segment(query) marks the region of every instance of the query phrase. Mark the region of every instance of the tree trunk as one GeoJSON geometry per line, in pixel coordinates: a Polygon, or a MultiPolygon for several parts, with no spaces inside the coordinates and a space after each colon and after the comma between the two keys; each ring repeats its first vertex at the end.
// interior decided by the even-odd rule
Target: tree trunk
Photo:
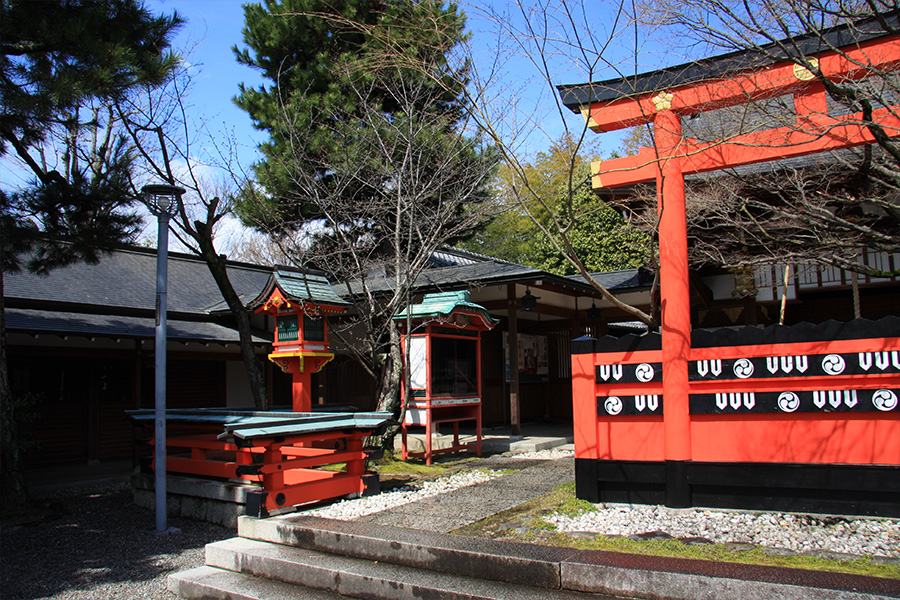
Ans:
{"type": "Polygon", "coordinates": [[[2,231],[0,231],[0,499],[0,514],[7,515],[17,514],[27,509],[29,499],[18,439],[18,423],[15,403],[12,398],[8,379],[7,346],[3,297],[3,280],[2,231]]]}
{"type": "Polygon", "coordinates": [[[202,223],[195,222],[201,254],[205,261],[224,299],[236,321],[240,340],[240,352],[245,365],[256,410],[270,410],[269,402],[263,370],[254,350],[249,314],[231,284],[227,273],[226,258],[217,254],[214,247],[211,235],[211,230],[202,223]]]}
{"type": "MultiPolygon", "coordinates": [[[[390,352],[384,363],[378,391],[378,399],[377,410],[389,412],[396,417],[398,413],[400,396],[399,392],[402,379],[402,369],[403,365],[399,331],[395,324],[390,322],[390,342],[389,346],[390,352]]],[[[381,447],[386,450],[393,450],[393,441],[398,430],[396,425],[388,428],[381,438],[381,447]]]]}

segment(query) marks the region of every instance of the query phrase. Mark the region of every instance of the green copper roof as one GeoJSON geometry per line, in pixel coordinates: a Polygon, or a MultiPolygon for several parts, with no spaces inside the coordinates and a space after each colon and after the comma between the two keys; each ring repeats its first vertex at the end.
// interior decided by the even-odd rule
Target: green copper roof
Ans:
{"type": "Polygon", "coordinates": [[[277,270],[274,274],[275,279],[281,289],[291,300],[320,302],[327,304],[346,306],[350,304],[335,293],[329,281],[323,276],[315,274],[281,270],[277,270]]]}
{"type": "Polygon", "coordinates": [[[246,304],[248,309],[254,310],[260,307],[270,298],[276,287],[281,290],[287,300],[298,303],[307,302],[313,302],[318,304],[344,307],[351,304],[339,296],[325,276],[319,273],[282,268],[278,268],[272,274],[263,291],[253,300],[246,304]]]}
{"type": "MultiPolygon", "coordinates": [[[[413,319],[426,318],[446,318],[456,309],[478,312],[482,317],[488,326],[492,326],[500,322],[488,314],[485,308],[470,301],[470,294],[468,290],[445,292],[424,295],[422,303],[411,305],[408,309],[409,313],[413,319]]],[[[398,315],[393,318],[396,320],[406,319],[408,310],[404,310],[398,315]]]]}

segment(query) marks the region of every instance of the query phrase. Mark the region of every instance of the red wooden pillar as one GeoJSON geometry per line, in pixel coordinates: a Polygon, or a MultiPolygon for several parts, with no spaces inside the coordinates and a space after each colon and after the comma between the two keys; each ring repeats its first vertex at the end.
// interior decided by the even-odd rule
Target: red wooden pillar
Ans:
{"type": "Polygon", "coordinates": [[[658,208],[660,213],[659,238],[661,301],[661,326],[662,348],[665,451],[666,469],[666,505],[672,507],[691,507],[690,491],[686,478],[687,461],[691,461],[691,439],[688,386],[688,363],[691,329],[689,280],[684,177],[681,164],[682,159],[677,156],[682,138],[680,116],[667,108],[656,113],[654,128],[657,150],[660,155],[660,172],[657,183],[658,193],[658,208]]]}
{"type": "Polygon", "coordinates": [[[292,410],[295,412],[310,412],[312,404],[312,397],[311,374],[308,370],[301,372],[294,372],[292,380],[292,410]]]}

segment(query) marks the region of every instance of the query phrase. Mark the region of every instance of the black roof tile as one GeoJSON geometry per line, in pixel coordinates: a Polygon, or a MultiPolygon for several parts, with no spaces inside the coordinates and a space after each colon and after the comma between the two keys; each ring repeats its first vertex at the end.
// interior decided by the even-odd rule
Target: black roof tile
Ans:
{"type": "MultiPolygon", "coordinates": [[[[131,248],[117,250],[103,256],[98,264],[78,263],[51,271],[48,276],[38,276],[24,271],[4,274],[4,296],[7,298],[131,309],[155,309],[156,283],[156,254],[154,250],[131,248]]],[[[198,258],[170,252],[168,261],[167,303],[170,312],[205,314],[224,307],[221,294],[204,261],[198,258]]],[[[228,267],[229,277],[238,294],[250,298],[255,297],[264,287],[273,269],[239,263],[230,263],[228,267]]]]}

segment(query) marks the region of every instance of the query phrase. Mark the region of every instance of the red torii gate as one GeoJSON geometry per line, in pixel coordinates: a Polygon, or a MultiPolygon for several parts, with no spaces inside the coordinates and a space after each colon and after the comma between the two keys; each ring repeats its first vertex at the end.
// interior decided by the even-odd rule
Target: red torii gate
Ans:
{"type": "MultiPolygon", "coordinates": [[[[691,355],[691,328],[684,174],[699,173],[874,143],[873,123],[889,136],[900,136],[900,104],[874,110],[868,122],[861,113],[830,117],[825,89],[817,75],[836,81],[861,80],[873,75],[873,71],[895,71],[900,65],[900,36],[875,33],[843,39],[828,50],[808,53],[804,61],[819,72],[814,74],[798,60],[752,64],[753,54],[736,53],[635,78],[559,87],[563,104],[586,117],[588,127],[598,133],[653,123],[655,149],[644,149],[636,155],[593,164],[593,187],[612,188],[656,180],[659,215],[659,253],[661,293],[662,387],[664,403],[665,463],[678,475],[669,479],[684,482],[682,466],[691,459],[688,365],[691,355]],[[681,117],[754,102],[793,93],[795,114],[794,125],[745,134],[712,142],[702,142],[682,137],[681,117]]],[[[681,490],[666,488],[666,505],[688,506],[686,483],[681,490]]]]}

